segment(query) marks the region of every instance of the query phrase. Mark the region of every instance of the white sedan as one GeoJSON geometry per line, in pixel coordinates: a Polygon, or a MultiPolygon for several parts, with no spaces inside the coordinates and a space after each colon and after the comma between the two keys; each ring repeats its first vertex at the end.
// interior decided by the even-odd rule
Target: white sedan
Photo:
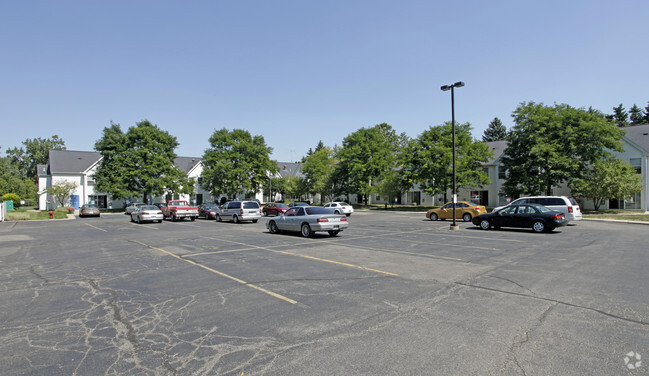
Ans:
{"type": "Polygon", "coordinates": [[[151,222],[156,221],[159,223],[161,223],[163,219],[163,214],[161,210],[157,206],[153,205],[143,205],[140,206],[130,214],[132,222],[136,222],[139,224],[143,222],[151,222]]]}
{"type": "Polygon", "coordinates": [[[349,217],[354,211],[353,207],[349,204],[344,202],[332,202],[325,204],[323,207],[331,209],[337,214],[344,214],[349,217]]]}
{"type": "Polygon", "coordinates": [[[339,214],[335,214],[329,209],[321,207],[309,206],[305,207],[293,207],[276,217],[268,219],[266,226],[270,233],[274,234],[283,231],[300,232],[303,237],[310,237],[314,232],[321,231],[326,231],[331,236],[335,236],[341,231],[348,228],[349,225],[346,217],[339,214]]]}

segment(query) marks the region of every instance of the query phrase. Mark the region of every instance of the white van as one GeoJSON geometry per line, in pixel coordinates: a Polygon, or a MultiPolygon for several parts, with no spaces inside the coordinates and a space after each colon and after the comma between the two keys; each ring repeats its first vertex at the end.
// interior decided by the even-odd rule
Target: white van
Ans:
{"type": "Polygon", "coordinates": [[[494,208],[493,212],[497,211],[503,208],[511,205],[526,204],[538,204],[546,207],[550,209],[564,213],[568,221],[576,221],[582,219],[582,214],[579,206],[573,197],[559,196],[533,196],[531,197],[525,197],[519,198],[513,201],[508,205],[494,208]]]}

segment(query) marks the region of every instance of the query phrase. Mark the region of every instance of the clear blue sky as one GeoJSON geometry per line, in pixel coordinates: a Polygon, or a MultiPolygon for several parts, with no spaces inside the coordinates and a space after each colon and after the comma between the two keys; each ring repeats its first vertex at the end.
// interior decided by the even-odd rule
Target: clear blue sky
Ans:
{"type": "Polygon", "coordinates": [[[213,130],[238,128],[263,137],[274,150],[272,157],[280,161],[297,161],[321,139],[327,146],[340,145],[344,137],[358,129],[384,122],[414,138],[428,127],[451,120],[450,92],[441,92],[440,86],[463,80],[467,85],[455,91],[456,121],[471,123],[478,139],[493,117],[499,117],[509,129],[513,124],[510,115],[520,102],[564,103],[577,107],[593,107],[609,114],[616,105],[646,107],[649,100],[649,1],[385,1],[381,0],[309,1],[92,1],[4,1],[0,6],[0,155],[28,138],[61,136],[69,150],[91,150],[110,122],[119,123],[124,130],[145,118],[179,139],[178,156],[202,156],[213,130]]]}

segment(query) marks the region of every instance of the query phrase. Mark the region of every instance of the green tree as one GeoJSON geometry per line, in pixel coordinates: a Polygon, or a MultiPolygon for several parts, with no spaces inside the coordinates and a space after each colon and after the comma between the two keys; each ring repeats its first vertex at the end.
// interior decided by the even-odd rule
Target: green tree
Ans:
{"type": "Polygon", "coordinates": [[[49,150],[66,150],[65,142],[56,135],[51,138],[47,139],[40,138],[28,139],[22,142],[24,147],[8,149],[7,154],[12,164],[17,167],[18,177],[22,179],[33,179],[35,182],[37,178],[37,164],[47,164],[49,160],[49,150]]]}
{"type": "Polygon", "coordinates": [[[102,153],[102,161],[95,175],[97,191],[107,192],[116,198],[143,197],[144,202],[148,202],[149,197],[166,193],[192,193],[194,188],[193,181],[174,165],[174,160],[177,156],[174,151],[178,144],[176,137],[172,136],[147,120],[143,120],[123,133],[119,125],[111,123],[111,127],[105,128],[101,139],[96,142],[95,149],[102,153]]]}
{"type": "Polygon", "coordinates": [[[649,124],[649,101],[648,104],[645,108],[643,122],[645,124],[649,124]]]}
{"type": "Polygon", "coordinates": [[[600,206],[608,199],[615,199],[620,200],[628,198],[636,193],[641,191],[643,187],[640,176],[630,164],[615,158],[608,158],[603,160],[595,162],[584,174],[582,178],[575,179],[571,184],[571,188],[574,194],[578,194],[593,200],[595,210],[599,210],[600,206]]]}
{"type": "Polygon", "coordinates": [[[512,115],[515,125],[507,137],[508,145],[501,160],[508,173],[503,189],[507,195],[512,196],[523,194],[552,194],[552,188],[564,182],[569,183],[573,180],[582,177],[584,165],[593,164],[610,154],[608,150],[623,151],[620,142],[624,132],[599,113],[571,107],[565,104],[555,105],[551,107],[531,102],[520,104],[512,115]]]}
{"type": "Polygon", "coordinates": [[[37,190],[38,190],[35,179],[28,178],[24,179],[19,178],[20,174],[16,165],[12,163],[10,157],[0,157],[0,196],[9,193],[14,193],[23,199],[28,200],[36,200],[37,196],[37,190]]]}
{"type": "MultiPolygon", "coordinates": [[[[452,188],[452,123],[447,121],[444,125],[431,127],[409,143],[403,153],[402,172],[403,177],[411,185],[418,184],[427,194],[446,194],[448,190],[452,188]]],[[[485,143],[474,140],[471,134],[471,126],[468,122],[455,126],[456,142],[456,185],[458,189],[465,187],[479,187],[490,183],[488,176],[483,170],[482,163],[487,162],[491,152],[485,143]]]]}
{"type": "Polygon", "coordinates": [[[628,118],[628,114],[624,108],[622,104],[618,106],[613,108],[614,113],[612,114],[612,118],[615,122],[618,127],[625,127],[629,125],[628,118]]]}
{"type": "Polygon", "coordinates": [[[225,193],[230,199],[240,193],[257,192],[268,178],[268,173],[273,173],[278,170],[277,163],[270,159],[271,147],[267,146],[263,137],[258,135],[252,137],[248,131],[237,129],[230,131],[224,128],[214,132],[209,140],[210,146],[203,155],[203,187],[211,192],[215,196],[225,193]]]}
{"type": "Polygon", "coordinates": [[[74,182],[63,180],[59,180],[61,181],[54,182],[51,186],[46,188],[45,191],[53,197],[58,204],[58,206],[63,206],[66,202],[70,195],[78,186],[76,182],[74,182]]]}
{"type": "Polygon", "coordinates": [[[386,123],[382,123],[370,128],[362,128],[347,136],[343,141],[342,147],[338,150],[337,157],[339,161],[331,179],[335,182],[335,193],[344,194],[361,194],[366,204],[370,194],[378,192],[378,183],[382,180],[382,176],[396,166],[397,153],[407,140],[405,134],[397,135],[390,125],[386,123]]]}
{"type": "Polygon", "coordinates": [[[305,189],[307,187],[303,183],[302,179],[296,176],[289,176],[284,178],[284,186],[285,194],[293,199],[298,198],[307,193],[305,189]]]}
{"type": "Polygon", "coordinates": [[[378,191],[381,196],[388,202],[393,206],[394,202],[394,198],[400,196],[402,191],[409,188],[409,184],[402,178],[401,170],[393,169],[387,172],[382,175],[382,179],[378,185],[378,191]]]}
{"type": "Polygon", "coordinates": [[[638,106],[634,104],[630,110],[630,114],[629,116],[631,123],[631,125],[640,125],[645,123],[645,115],[642,109],[638,106]]]}
{"type": "Polygon", "coordinates": [[[2,195],[0,199],[0,201],[4,202],[5,201],[12,201],[15,208],[16,207],[20,207],[21,201],[21,200],[20,196],[15,193],[7,193],[3,195],[2,195]]]}
{"type": "Polygon", "coordinates": [[[490,123],[488,127],[484,132],[482,139],[483,142],[500,141],[504,141],[507,135],[507,130],[498,117],[495,117],[490,123]]]}
{"type": "Polygon", "coordinates": [[[323,146],[310,155],[306,157],[301,170],[303,175],[307,191],[313,195],[320,193],[321,204],[325,196],[331,193],[332,189],[331,182],[331,177],[335,168],[333,154],[332,150],[328,147],[323,146]]]}

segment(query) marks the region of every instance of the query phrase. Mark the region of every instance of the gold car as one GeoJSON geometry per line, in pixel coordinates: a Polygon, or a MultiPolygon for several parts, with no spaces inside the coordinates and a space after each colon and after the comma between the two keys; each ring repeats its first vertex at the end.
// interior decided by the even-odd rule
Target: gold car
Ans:
{"type": "MultiPolygon", "coordinates": [[[[463,221],[468,222],[476,215],[487,213],[486,206],[476,205],[470,202],[462,201],[458,201],[456,204],[456,219],[463,219],[463,221]]],[[[441,207],[429,210],[426,214],[426,217],[434,221],[441,219],[452,219],[453,207],[453,203],[447,203],[441,207]]]]}

